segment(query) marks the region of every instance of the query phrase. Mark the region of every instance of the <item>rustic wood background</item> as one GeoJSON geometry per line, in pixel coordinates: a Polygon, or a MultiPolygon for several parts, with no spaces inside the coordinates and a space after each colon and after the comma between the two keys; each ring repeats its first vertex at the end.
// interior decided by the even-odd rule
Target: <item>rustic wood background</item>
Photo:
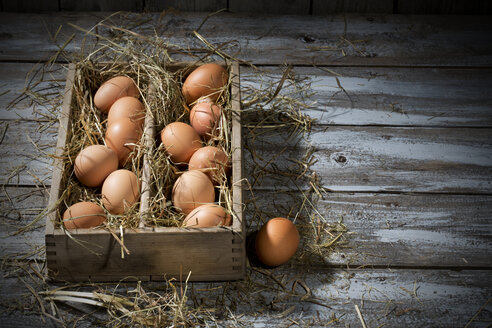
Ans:
{"type": "Polygon", "coordinates": [[[492,2],[487,0],[288,0],[276,1],[252,0],[124,0],[0,0],[0,10],[10,12],[70,11],[160,11],[172,8],[184,11],[216,11],[224,8],[231,12],[241,12],[281,14],[314,15],[341,13],[376,13],[399,14],[492,14],[492,2]]]}
{"type": "MultiPolygon", "coordinates": [[[[313,168],[320,176],[324,187],[332,191],[319,205],[319,211],[332,221],[342,218],[350,233],[347,247],[332,253],[325,260],[330,264],[308,267],[292,263],[274,271],[275,276],[296,279],[303,276],[312,293],[327,302],[330,308],[304,302],[299,298],[275,304],[256,318],[245,316],[263,326],[292,326],[291,318],[299,321],[313,319],[316,326],[361,327],[354,305],[358,303],[369,327],[465,327],[490,327],[492,320],[492,21],[488,16],[353,14],[324,16],[247,14],[226,12],[212,16],[199,31],[214,44],[236,40],[237,56],[267,70],[273,82],[281,78],[284,64],[292,64],[295,72],[310,81],[316,94],[309,99],[317,104],[305,113],[317,119],[310,137],[318,161],[313,168]],[[355,48],[344,40],[361,40],[355,48]],[[332,322],[332,314],[341,320],[332,322]],[[282,316],[290,308],[294,312],[282,316]]],[[[0,16],[0,101],[0,182],[4,190],[0,195],[1,214],[6,223],[0,231],[0,257],[33,265],[44,262],[44,224],[24,234],[14,235],[15,227],[30,222],[47,204],[46,195],[39,190],[40,185],[49,189],[52,174],[50,162],[38,157],[32,140],[45,152],[51,153],[56,145],[58,125],[40,131],[33,108],[42,114],[45,109],[23,101],[9,111],[5,110],[24,88],[27,74],[37,62],[46,62],[60,48],[51,36],[63,25],[57,39],[65,40],[73,33],[75,37],[65,50],[74,54],[80,50],[83,35],[67,23],[90,28],[107,14],[99,12],[67,12],[24,14],[2,12],[0,16]]],[[[485,1],[388,1],[379,1],[381,11],[408,10],[414,14],[423,10],[451,13],[455,10],[490,11],[485,1]]],[[[207,14],[182,11],[163,16],[162,22],[167,28],[161,36],[182,47],[192,47],[198,43],[190,36],[207,14]]],[[[288,182],[270,178],[254,181],[254,193],[265,211],[275,212],[274,204],[289,204],[296,193],[278,193],[288,182]]],[[[5,307],[16,303],[28,309],[30,293],[17,277],[1,272],[0,303],[5,307]]],[[[27,311],[0,311],[0,327],[43,327],[49,325],[38,314],[27,311]]],[[[324,10],[368,10],[365,2],[332,2],[325,8],[316,0],[297,7],[298,1],[291,1],[285,10],[328,8],[324,10]]],[[[246,300],[238,293],[238,314],[250,302],[266,307],[272,300],[271,294],[259,292],[254,300],[246,300]]],[[[241,66],[241,86],[258,85],[257,75],[248,66],[241,66]]],[[[78,1],[79,10],[115,10],[109,5],[130,3],[122,1],[98,1],[100,8],[87,7],[90,1],[78,1]]],[[[257,145],[259,154],[266,154],[285,141],[273,137],[257,145]]],[[[65,80],[64,58],[60,57],[53,67],[59,69],[52,79],[65,80]]],[[[278,166],[287,164],[286,157],[294,158],[300,149],[293,148],[275,161],[278,166]]],[[[246,176],[252,177],[251,155],[245,152],[246,176]]],[[[64,0],[52,2],[54,11],[66,9],[64,0]]],[[[160,13],[144,13],[143,17],[158,21],[160,13]]],[[[194,3],[186,2],[195,10],[211,10],[222,7],[196,8],[194,3]]],[[[16,5],[42,4],[37,1],[18,1],[16,5]]],[[[143,26],[138,32],[152,34],[151,26],[143,26]]],[[[93,317],[87,317],[79,326],[88,327],[93,317]]],[[[253,279],[263,282],[262,275],[252,272],[253,279]]],[[[228,0],[229,11],[240,6],[228,0]]],[[[3,1],[3,9],[7,10],[14,3],[3,1]]],[[[254,214],[248,207],[246,221],[254,214]]],[[[147,0],[144,5],[148,9],[152,2],[147,0]]],[[[210,292],[207,301],[216,297],[210,292]]],[[[210,286],[197,284],[197,289],[210,286]]]]}

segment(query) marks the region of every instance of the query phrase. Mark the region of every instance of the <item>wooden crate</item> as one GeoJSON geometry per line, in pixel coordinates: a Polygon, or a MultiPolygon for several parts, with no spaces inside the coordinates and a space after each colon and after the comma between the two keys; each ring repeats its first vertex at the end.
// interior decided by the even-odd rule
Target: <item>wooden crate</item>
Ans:
{"type": "MultiPolygon", "coordinates": [[[[234,63],[229,67],[232,75],[231,97],[233,111],[232,120],[232,184],[233,210],[236,214],[231,227],[198,228],[146,227],[141,223],[138,229],[127,229],[123,231],[124,243],[131,253],[122,257],[120,245],[110,233],[102,229],[81,229],[70,231],[71,237],[54,223],[60,221],[60,211],[58,207],[48,215],[45,234],[48,275],[50,279],[72,281],[118,281],[122,279],[141,280],[163,280],[172,278],[185,279],[191,270],[190,281],[211,281],[243,279],[245,271],[245,229],[243,217],[242,192],[242,158],[240,112],[239,65],[234,63]]],[[[71,117],[72,91],[76,65],[70,65],[66,84],[55,158],[60,158],[70,135],[69,129],[71,117]]],[[[55,160],[49,204],[50,208],[54,208],[64,188],[62,184],[63,164],[61,159],[55,160]]],[[[149,177],[145,159],[142,177],[141,214],[148,206],[149,192],[146,186],[149,177]]],[[[147,116],[144,131],[147,140],[153,136],[153,122],[147,116]]],[[[185,64],[176,64],[175,68],[181,67],[185,64]]],[[[120,236],[120,231],[113,231],[116,235],[120,236]]]]}

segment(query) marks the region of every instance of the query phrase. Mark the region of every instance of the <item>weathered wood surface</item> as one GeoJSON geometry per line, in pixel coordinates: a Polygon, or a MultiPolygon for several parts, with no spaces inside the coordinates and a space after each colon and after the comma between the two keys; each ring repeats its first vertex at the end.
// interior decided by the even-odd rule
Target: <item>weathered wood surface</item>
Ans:
{"type": "MultiPolygon", "coordinates": [[[[318,125],[380,125],[456,127],[492,127],[492,111],[490,107],[492,100],[492,69],[473,70],[465,69],[437,69],[431,70],[424,68],[369,68],[343,67],[331,68],[329,72],[323,67],[319,68],[294,66],[294,72],[311,83],[310,93],[315,93],[312,107],[303,112],[315,119],[318,125]],[[338,85],[337,78],[345,92],[338,85]]],[[[7,110],[8,106],[24,88],[26,84],[26,75],[36,70],[35,64],[20,65],[16,63],[0,62],[0,94],[6,93],[0,97],[0,119],[46,119],[43,115],[50,114],[49,110],[27,100],[21,102],[11,110],[7,110]],[[40,113],[33,115],[33,109],[40,113]]],[[[261,81],[256,71],[248,67],[242,67],[241,81],[244,97],[248,92],[248,87],[257,88],[280,80],[283,72],[280,68],[273,66],[260,67],[263,73],[261,81]]],[[[52,81],[43,82],[38,88],[53,88],[53,94],[57,92],[56,85],[63,89],[66,70],[63,65],[54,65],[45,78],[52,81]]]]}
{"type": "MultiPolygon", "coordinates": [[[[312,168],[317,171],[324,187],[334,191],[361,192],[419,192],[492,194],[492,130],[464,128],[458,130],[446,128],[372,127],[332,126],[328,127],[316,126],[310,136],[317,161],[312,168]]],[[[0,151],[3,155],[0,160],[1,183],[11,185],[50,184],[51,176],[51,161],[41,156],[40,152],[53,153],[57,136],[57,126],[51,125],[42,131],[38,130],[40,123],[32,121],[3,122],[2,129],[6,129],[4,139],[0,147],[0,151]]],[[[307,143],[285,144],[286,151],[271,164],[265,166],[268,171],[273,172],[276,166],[283,168],[294,165],[293,160],[298,160],[306,151],[307,143]]],[[[285,136],[276,134],[263,139],[257,139],[254,144],[258,153],[263,155],[267,164],[269,154],[273,151],[278,151],[278,144],[285,140],[285,136]]],[[[252,182],[254,187],[262,189],[288,188],[289,182],[282,177],[271,175],[264,178],[260,177],[252,182]]],[[[245,152],[247,176],[252,176],[252,158],[249,152],[245,152]]],[[[246,133],[244,139],[245,145],[252,145],[246,133]]]]}
{"type": "Polygon", "coordinates": [[[0,194],[0,216],[4,227],[0,231],[0,258],[21,258],[27,254],[29,254],[28,258],[35,259],[44,260],[44,247],[45,219],[40,220],[29,232],[18,234],[19,230],[26,226],[36,218],[48,205],[48,191],[42,188],[28,187],[5,187],[0,194]]]}
{"type": "MultiPolygon", "coordinates": [[[[312,166],[321,178],[322,186],[335,190],[318,203],[318,209],[329,224],[342,219],[350,232],[344,236],[345,247],[339,245],[326,255],[324,263],[319,258],[308,266],[296,260],[273,272],[291,289],[294,278],[304,279],[316,297],[323,299],[332,309],[292,299],[280,301],[267,289],[255,290],[251,298],[235,292],[231,300],[240,303],[235,313],[260,325],[291,325],[293,320],[302,324],[329,325],[332,313],[341,319],[333,326],[361,326],[353,304],[358,304],[369,327],[386,326],[430,326],[463,327],[474,317],[471,327],[486,327],[491,321],[491,245],[491,212],[492,141],[490,96],[492,51],[490,25],[485,17],[421,17],[370,15],[347,15],[347,40],[369,39],[356,45],[374,51],[375,57],[362,56],[349,45],[340,43],[336,54],[326,50],[313,51],[312,46],[331,46],[339,42],[344,28],[344,16],[314,17],[280,17],[223,13],[209,19],[199,32],[214,42],[238,39],[242,48],[238,57],[261,64],[298,63],[294,71],[311,80],[316,104],[306,113],[318,119],[310,139],[315,146],[317,162],[312,166]],[[314,57],[324,65],[321,69],[310,66],[314,57]],[[329,70],[336,71],[340,84],[329,70]],[[343,58],[340,47],[348,54],[343,58]]],[[[28,233],[13,235],[19,228],[32,221],[46,203],[46,195],[35,187],[42,181],[49,187],[51,176],[49,163],[41,159],[27,134],[47,152],[52,152],[56,139],[56,124],[39,131],[38,115],[28,115],[30,104],[22,101],[11,113],[3,110],[22,87],[24,75],[37,60],[49,58],[57,48],[44,31],[55,33],[61,23],[72,22],[89,27],[105,14],[59,14],[54,15],[23,15],[23,25],[7,14],[0,21],[0,73],[0,91],[13,90],[0,98],[2,142],[0,148],[1,213],[4,225],[0,238],[0,256],[4,259],[28,258],[42,262],[44,228],[41,221],[28,233]],[[16,166],[22,169],[19,179],[7,179],[16,166]]],[[[23,304],[25,312],[2,312],[0,321],[15,327],[48,325],[39,320],[36,302],[21,282],[9,277],[12,261],[4,262],[0,286],[2,304],[23,304]]],[[[274,180],[275,166],[266,166],[271,173],[253,186],[264,218],[287,214],[292,206],[299,208],[301,200],[296,186],[285,179],[274,180]]],[[[168,29],[163,35],[178,44],[199,45],[189,41],[190,31],[201,23],[204,14],[182,14],[163,17],[168,29]]],[[[265,135],[254,142],[262,156],[285,145],[285,138],[265,135]]],[[[306,150],[306,143],[287,146],[286,153],[274,161],[277,166],[293,165],[287,159],[298,159],[306,150]]],[[[221,284],[195,284],[195,290],[218,287],[202,299],[213,303],[228,287],[221,284]]],[[[242,86],[257,83],[250,69],[242,66],[242,86]]],[[[270,287],[276,283],[249,269],[254,282],[270,287]]],[[[282,70],[278,67],[261,67],[271,71],[270,78],[279,81],[282,70]]],[[[78,49],[81,36],[78,32],[68,49],[72,52],[78,49]]],[[[59,41],[73,32],[65,25],[59,35],[59,41]]],[[[245,219],[250,223],[256,213],[249,205],[245,219]]],[[[251,175],[251,157],[246,149],[247,174],[251,175]]],[[[309,210],[296,220],[302,230],[304,216],[313,213],[309,210]]],[[[80,325],[98,324],[87,318],[80,325]]],[[[254,141],[244,138],[245,146],[254,141]]]]}
{"type": "MultiPolygon", "coordinates": [[[[337,248],[328,253],[324,264],[319,258],[313,258],[312,265],[317,266],[383,267],[438,268],[490,268],[492,264],[492,239],[490,210],[491,196],[454,195],[416,195],[357,193],[336,193],[327,195],[318,205],[318,209],[323,215],[326,223],[331,224],[341,220],[351,233],[347,235],[347,242],[343,248],[337,248]]],[[[29,233],[14,235],[17,231],[30,222],[47,204],[47,197],[41,190],[30,187],[7,187],[0,197],[1,210],[3,219],[10,224],[1,232],[0,245],[0,257],[15,258],[17,254],[33,254],[29,257],[41,260],[45,257],[41,249],[44,245],[44,220],[40,221],[29,233]]],[[[287,216],[292,209],[299,210],[302,200],[299,192],[281,193],[255,190],[255,197],[262,216],[267,218],[276,215],[287,216]]],[[[245,198],[247,203],[246,220],[251,225],[255,211],[249,196],[245,198]]],[[[300,254],[308,250],[308,245],[301,247],[300,254]]],[[[302,226],[305,218],[300,217],[297,222],[302,226]]],[[[314,214],[309,209],[308,214],[314,214]]],[[[252,231],[258,228],[250,227],[252,231]]]]}
{"type": "Polygon", "coordinates": [[[312,11],[313,15],[319,15],[339,13],[384,13],[389,14],[393,13],[394,7],[394,0],[376,0],[378,1],[370,0],[337,0],[333,1],[319,0],[312,0],[312,11]]]}
{"type": "Polygon", "coordinates": [[[216,11],[224,8],[233,12],[246,12],[280,14],[307,14],[318,15],[342,13],[431,14],[473,14],[477,15],[490,14],[492,9],[487,0],[376,0],[334,0],[330,1],[316,0],[312,1],[300,0],[296,1],[287,0],[264,3],[260,1],[220,0],[209,0],[205,1],[193,0],[145,0],[125,0],[121,1],[109,0],[98,1],[56,0],[19,0],[15,1],[3,0],[0,4],[0,11],[22,12],[57,11],[61,10],[78,11],[121,11],[125,10],[138,11],[159,11],[172,9],[184,11],[216,11]]]}
{"type": "MultiPolygon", "coordinates": [[[[342,76],[337,78],[352,100],[354,106],[329,73],[316,68],[296,67],[295,72],[312,80],[313,90],[317,92],[315,108],[305,113],[319,119],[311,139],[317,148],[318,168],[325,180],[323,185],[334,190],[361,191],[374,191],[469,192],[490,193],[491,147],[491,133],[489,129],[453,128],[430,129],[434,126],[467,127],[471,126],[490,127],[492,122],[490,106],[491,101],[489,92],[492,76],[489,70],[476,71],[439,69],[429,74],[427,69],[399,69],[397,74],[390,69],[377,68],[368,72],[361,68],[342,68],[337,70],[342,76]],[[410,127],[379,127],[371,125],[407,125],[410,127]],[[411,128],[412,124],[424,127],[411,128]],[[328,127],[323,125],[345,125],[328,127]]],[[[56,125],[40,131],[38,122],[17,121],[2,121],[4,138],[0,147],[5,155],[1,159],[2,183],[6,183],[10,174],[18,168],[23,168],[18,179],[11,180],[10,184],[30,184],[40,180],[49,184],[51,170],[45,170],[52,164],[38,157],[38,151],[29,138],[42,146],[42,150],[48,153],[52,152],[56,138],[56,125]]],[[[23,87],[25,80],[22,74],[16,74],[16,64],[3,62],[0,66],[6,72],[0,80],[5,89],[12,92],[0,97],[1,115],[4,119],[26,118],[30,120],[34,119],[26,101],[9,112],[4,109],[23,87]]],[[[243,89],[251,85],[258,86],[257,75],[245,67],[242,81],[243,89]]],[[[295,159],[303,151],[302,147],[285,154],[295,159]]],[[[263,147],[266,151],[275,145],[275,139],[271,139],[263,147]]],[[[30,71],[31,64],[20,65],[22,73],[30,71]]],[[[279,71],[270,75],[273,82],[280,78],[279,71]]],[[[65,71],[61,69],[54,78],[60,78],[65,71]]]]}
{"type": "Polygon", "coordinates": [[[310,1],[308,0],[273,1],[251,0],[250,1],[234,0],[228,0],[229,7],[228,8],[231,12],[236,13],[234,12],[242,13],[240,12],[258,13],[281,14],[285,14],[308,15],[310,12],[310,1]]]}
{"type": "Polygon", "coordinates": [[[221,9],[227,9],[227,0],[207,0],[205,1],[199,0],[147,0],[145,2],[145,10],[153,12],[167,10],[191,11],[204,12],[213,12],[217,11],[221,9]]]}
{"type": "MultiPolygon", "coordinates": [[[[357,192],[398,192],[491,194],[492,190],[492,130],[487,128],[480,129],[464,128],[456,129],[444,128],[394,127],[362,126],[315,126],[310,136],[310,141],[316,161],[311,167],[318,175],[324,188],[334,191],[357,192]]],[[[253,140],[244,139],[246,148],[256,149],[254,157],[251,151],[246,151],[246,163],[253,161],[264,167],[268,175],[261,176],[257,168],[250,166],[251,170],[247,173],[254,187],[281,190],[292,186],[292,182],[285,181],[284,177],[274,174],[277,167],[283,170],[289,168],[294,172],[298,161],[306,152],[308,145],[305,141],[296,139],[286,143],[287,134],[268,133],[253,140]],[[278,153],[280,144],[285,151],[270,164],[268,154],[278,153]]]]}
{"type": "MultiPolygon", "coordinates": [[[[285,297],[290,292],[296,279],[304,281],[316,299],[327,307],[303,301],[304,291],[298,283],[294,291],[300,296],[272,299],[271,289],[282,289],[274,281],[256,272],[252,272],[251,279],[253,286],[263,286],[258,293],[248,289],[227,302],[234,303],[233,310],[236,314],[245,313],[240,320],[248,325],[253,322],[259,326],[288,326],[294,320],[301,325],[344,327],[360,327],[360,320],[355,310],[355,303],[359,307],[368,327],[378,327],[382,325],[390,327],[422,326],[463,327],[478,313],[469,327],[486,327],[490,324],[492,305],[488,301],[491,291],[491,278],[489,271],[475,270],[452,271],[446,270],[392,270],[374,269],[352,270],[331,269],[311,271],[308,275],[286,271],[283,278],[279,272],[276,278],[286,286],[285,297]]],[[[26,313],[13,312],[7,316],[4,312],[0,317],[7,327],[39,326],[41,321],[38,315],[37,302],[16,276],[2,280],[0,287],[9,306],[15,308],[20,301],[26,313]]],[[[235,295],[236,286],[242,286],[242,282],[228,284],[226,292],[223,284],[194,284],[194,290],[188,290],[188,297],[200,303],[205,307],[220,306],[223,293],[235,295]]],[[[95,307],[73,306],[82,310],[74,313],[93,313],[78,323],[83,327],[97,325],[98,319],[105,317],[104,310],[95,311],[95,307]]],[[[163,285],[145,284],[144,288],[148,291],[163,285]]],[[[42,326],[56,326],[46,318],[46,322],[42,326]]],[[[23,280],[32,283],[31,278],[21,276],[23,280]]],[[[78,319],[72,314],[67,314],[68,318],[78,319]]],[[[116,292],[124,292],[124,286],[116,292]]],[[[70,309],[61,305],[61,309],[70,309]]],[[[95,289],[86,288],[89,292],[95,289]]],[[[113,291],[110,286],[108,292],[113,291]]]]}
{"type": "Polygon", "coordinates": [[[453,1],[445,0],[398,0],[396,6],[396,13],[403,14],[448,14],[446,15],[455,14],[477,14],[475,15],[492,14],[492,6],[490,2],[485,0],[451,0],[453,1]]]}
{"type": "Polygon", "coordinates": [[[18,0],[14,1],[6,0],[1,0],[1,10],[11,12],[50,12],[59,10],[59,0],[18,0]]]}
{"type": "Polygon", "coordinates": [[[319,160],[312,168],[319,173],[326,188],[338,191],[379,191],[457,193],[481,193],[490,194],[492,190],[492,129],[484,129],[407,128],[380,127],[331,127],[326,130],[320,129],[313,133],[311,137],[317,150],[316,154],[319,160]]]}
{"type": "Polygon", "coordinates": [[[143,8],[144,0],[74,0],[59,0],[60,10],[75,11],[137,11],[141,11],[143,8]]]}
{"type": "MultiPolygon", "coordinates": [[[[286,63],[308,65],[314,64],[336,66],[359,65],[370,66],[451,66],[484,67],[492,65],[492,27],[487,16],[464,16],[459,18],[448,16],[427,16],[343,15],[326,17],[306,16],[279,16],[221,13],[209,18],[199,32],[212,43],[234,42],[234,46],[228,51],[239,58],[258,64],[282,64],[286,63]]],[[[70,52],[79,51],[82,34],[66,24],[70,23],[89,29],[108,13],[91,13],[83,14],[67,13],[23,15],[21,20],[17,14],[1,13],[0,25],[2,41],[0,45],[0,60],[24,60],[35,61],[48,59],[60,49],[47,32],[54,36],[60,25],[64,26],[57,36],[58,45],[63,45],[69,36],[75,33],[75,39],[64,48],[70,52]]],[[[205,17],[203,13],[166,14],[160,23],[165,27],[161,35],[169,43],[191,48],[204,47],[198,39],[191,37],[191,32],[199,26],[205,17]]],[[[155,20],[135,30],[153,35],[153,26],[160,16],[156,14],[149,14],[142,17],[155,20]]]]}
{"type": "MultiPolygon", "coordinates": [[[[366,266],[397,267],[414,267],[487,268],[492,267],[492,219],[489,214],[492,196],[399,194],[357,193],[328,193],[318,204],[318,211],[322,213],[324,222],[330,224],[340,221],[350,230],[344,247],[333,249],[325,259],[327,264],[354,267],[366,266]]],[[[286,216],[290,213],[297,213],[303,200],[299,192],[281,193],[263,191],[255,193],[256,204],[265,218],[275,215],[286,216]]],[[[306,223],[306,216],[316,214],[311,209],[296,219],[300,227],[306,223]]],[[[253,214],[255,210],[251,203],[248,209],[253,214]]],[[[313,228],[307,225],[306,230],[313,228]]],[[[308,250],[307,244],[303,249],[308,250]]]]}
{"type": "MultiPolygon", "coordinates": [[[[338,67],[329,69],[322,67],[306,67],[294,66],[293,71],[310,82],[310,89],[305,91],[315,93],[313,107],[303,112],[315,119],[317,125],[371,125],[461,127],[492,127],[492,96],[490,92],[492,88],[492,70],[405,68],[386,68],[378,67],[370,68],[338,67]]],[[[249,86],[257,89],[259,85],[266,85],[280,80],[283,72],[279,67],[268,66],[260,68],[266,72],[260,82],[258,73],[247,67],[242,69],[242,79],[243,95],[247,95],[249,86]]]]}
{"type": "Polygon", "coordinates": [[[52,170],[52,160],[47,156],[54,153],[54,149],[56,145],[58,125],[49,123],[44,129],[39,122],[33,121],[1,121],[0,130],[3,134],[3,139],[0,145],[0,152],[2,155],[0,158],[0,183],[4,184],[21,185],[50,185],[52,170]]]}

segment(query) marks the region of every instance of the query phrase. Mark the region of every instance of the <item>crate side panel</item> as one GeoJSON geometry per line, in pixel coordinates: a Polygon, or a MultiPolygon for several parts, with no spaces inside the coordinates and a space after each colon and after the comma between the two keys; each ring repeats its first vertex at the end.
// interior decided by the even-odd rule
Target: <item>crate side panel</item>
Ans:
{"type": "Polygon", "coordinates": [[[232,232],[226,230],[212,233],[200,232],[191,232],[167,233],[148,232],[128,233],[124,235],[124,243],[131,253],[122,258],[120,246],[110,234],[85,234],[76,236],[78,243],[64,234],[55,236],[56,250],[56,271],[51,273],[55,279],[74,280],[81,276],[102,277],[118,277],[156,275],[179,276],[180,273],[187,273],[191,271],[193,275],[207,275],[214,276],[235,273],[235,260],[233,259],[232,232]]]}

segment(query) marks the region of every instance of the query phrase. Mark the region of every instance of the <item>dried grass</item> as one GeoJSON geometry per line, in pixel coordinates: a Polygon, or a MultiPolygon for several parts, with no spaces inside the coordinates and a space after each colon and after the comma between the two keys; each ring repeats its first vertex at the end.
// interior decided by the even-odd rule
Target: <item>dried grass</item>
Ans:
{"type": "MultiPolygon", "coordinates": [[[[66,167],[64,179],[67,187],[59,202],[62,209],[77,201],[88,200],[100,202],[97,190],[83,187],[73,177],[71,167],[76,156],[81,149],[92,144],[102,144],[105,127],[104,116],[94,109],[92,95],[102,82],[115,75],[126,74],[137,82],[148,113],[154,120],[156,133],[172,121],[187,121],[187,110],[183,103],[178,83],[194,64],[179,70],[172,70],[174,55],[192,58],[196,63],[221,58],[227,66],[232,59],[254,68],[257,84],[242,87],[242,108],[245,148],[251,160],[247,220],[248,229],[250,233],[273,215],[290,217],[299,228],[302,240],[301,252],[292,262],[301,265],[323,257],[344,242],[346,229],[342,221],[332,223],[317,210],[317,202],[326,192],[310,168],[316,161],[308,137],[313,120],[303,112],[312,105],[309,100],[312,96],[309,81],[299,78],[290,66],[285,67],[282,77],[276,82],[269,73],[226,53],[227,44],[214,45],[196,31],[195,35],[205,46],[201,49],[182,49],[159,37],[159,31],[164,27],[153,21],[154,34],[139,34],[135,29],[150,22],[137,16],[127,16],[116,13],[88,30],[75,27],[86,35],[81,53],[68,55],[64,50],[73,37],[61,44],[60,51],[45,65],[38,66],[29,79],[22,95],[13,102],[12,106],[28,97],[31,102],[50,109],[38,113],[40,128],[55,124],[61,101],[60,90],[60,80],[54,79],[48,89],[43,84],[50,75],[54,63],[61,59],[78,63],[74,92],[74,119],[71,128],[73,132],[63,157],[66,167]],[[288,195],[292,201],[263,206],[257,196],[257,187],[265,180],[280,177],[286,184],[285,190],[275,186],[270,195],[288,195]],[[282,140],[283,148],[268,152],[257,144],[268,144],[274,136],[282,140]],[[113,17],[125,22],[125,26],[112,22],[113,17]]],[[[242,316],[247,313],[249,320],[269,311],[276,311],[278,319],[290,317],[297,310],[291,302],[307,302],[330,308],[325,301],[314,296],[310,288],[296,273],[295,277],[281,268],[272,270],[250,263],[244,281],[204,284],[170,281],[163,283],[132,283],[123,281],[119,284],[63,284],[59,288],[45,281],[45,267],[26,267],[23,261],[8,259],[3,264],[11,266],[12,276],[31,271],[33,287],[28,288],[35,299],[33,306],[52,321],[76,324],[79,319],[71,317],[57,305],[68,305],[80,312],[80,304],[87,304],[106,310],[104,325],[119,327],[126,326],[248,326],[251,322],[244,322],[242,316]],[[265,293],[275,296],[271,302],[265,301],[265,293]]],[[[147,226],[179,226],[182,218],[169,201],[172,185],[179,173],[154,137],[152,144],[141,142],[136,148],[136,156],[127,166],[141,177],[143,161],[148,160],[151,165],[151,206],[143,216],[147,226]]],[[[210,139],[209,144],[217,144],[230,153],[230,118],[232,109],[228,100],[230,95],[226,92],[218,102],[224,106],[226,116],[222,123],[219,137],[210,139]]],[[[124,216],[110,216],[109,225],[115,227],[139,227],[140,215],[137,204],[124,216]]],[[[219,187],[221,204],[232,211],[230,186],[224,184],[219,187]]],[[[55,208],[49,208],[40,213],[29,225],[21,228],[18,232],[26,232],[55,208]]],[[[83,318],[101,323],[96,311],[83,314],[83,318]]]]}

